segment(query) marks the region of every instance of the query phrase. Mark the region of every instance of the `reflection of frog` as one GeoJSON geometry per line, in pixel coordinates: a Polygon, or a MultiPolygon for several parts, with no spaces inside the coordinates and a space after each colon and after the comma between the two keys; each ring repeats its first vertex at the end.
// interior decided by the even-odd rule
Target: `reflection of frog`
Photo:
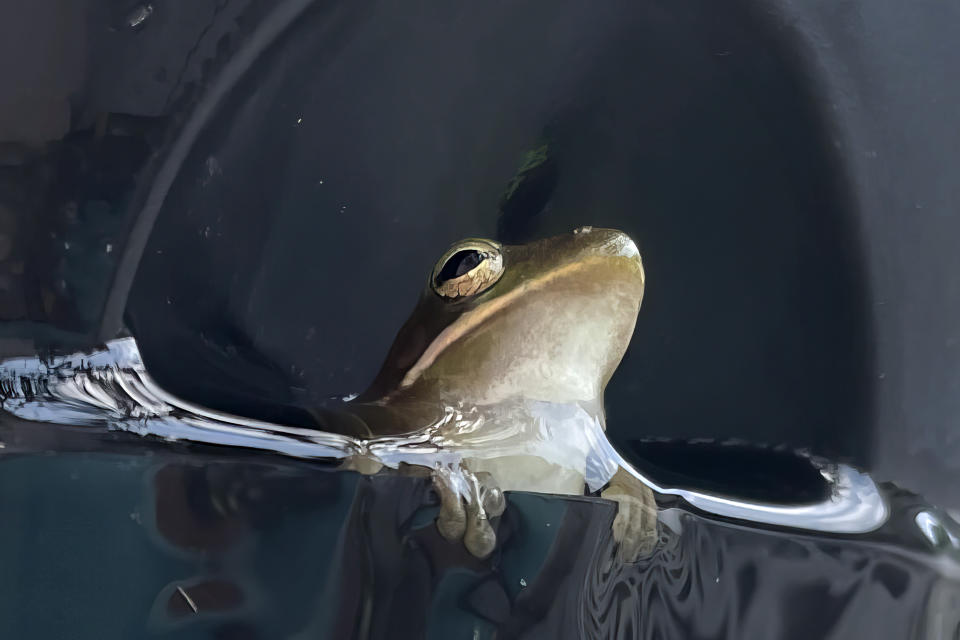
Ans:
{"type": "MultiPolygon", "coordinates": [[[[617,500],[621,508],[613,530],[631,556],[653,539],[653,498],[649,490],[621,469],[604,436],[603,391],[631,339],[644,288],[644,272],[637,248],[629,237],[618,231],[584,227],[574,232],[524,245],[508,246],[475,238],[454,244],[438,262],[412,316],[400,330],[382,368],[370,388],[341,412],[324,412],[319,417],[327,429],[366,439],[379,462],[423,464],[425,446],[439,465],[432,476],[444,503],[437,523],[446,538],[461,538],[474,555],[484,556],[493,548],[494,534],[487,517],[502,511],[501,489],[582,495],[585,480],[593,491],[607,484],[605,495],[617,500]]],[[[354,468],[374,471],[368,460],[356,459],[354,468]]]]}

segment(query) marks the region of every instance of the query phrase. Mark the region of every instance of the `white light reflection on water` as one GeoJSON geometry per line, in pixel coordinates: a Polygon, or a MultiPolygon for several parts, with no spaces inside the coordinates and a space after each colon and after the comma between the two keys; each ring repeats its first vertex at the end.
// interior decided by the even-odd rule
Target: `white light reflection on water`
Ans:
{"type": "MultiPolygon", "coordinates": [[[[434,468],[439,464],[454,467],[467,457],[490,459],[515,452],[515,445],[531,442],[510,417],[512,411],[521,410],[537,418],[533,423],[547,435],[538,439],[536,455],[563,464],[578,458],[585,467],[585,480],[591,491],[599,490],[621,465],[657,493],[680,497],[695,508],[711,514],[771,525],[834,533],[865,533],[879,528],[888,518],[889,509],[871,477],[845,465],[836,465],[827,470],[833,492],[829,499],[815,504],[786,506],[754,503],[677,487],[659,486],[634,469],[608,442],[598,421],[590,412],[573,407],[534,403],[504,409],[501,420],[490,420],[491,411],[485,412],[487,423],[480,426],[469,410],[451,409],[443,421],[411,436],[361,440],[337,434],[255,420],[211,410],[176,397],[163,390],[147,373],[134,338],[109,341],[105,349],[44,360],[36,357],[10,359],[0,364],[0,390],[5,410],[24,420],[104,427],[167,439],[264,450],[302,458],[346,460],[364,457],[394,468],[402,462],[434,468]]],[[[917,525],[926,532],[918,516],[917,525]]]]}

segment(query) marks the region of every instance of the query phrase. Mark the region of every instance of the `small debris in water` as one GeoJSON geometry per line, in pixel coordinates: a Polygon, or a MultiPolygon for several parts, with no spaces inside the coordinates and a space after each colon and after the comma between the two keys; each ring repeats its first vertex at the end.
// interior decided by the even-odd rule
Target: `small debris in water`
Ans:
{"type": "Polygon", "coordinates": [[[521,578],[519,582],[521,587],[524,588],[528,587],[527,586],[527,583],[525,579],[526,578],[521,578]]]}
{"type": "Polygon", "coordinates": [[[224,174],[222,168],[218,160],[215,156],[210,156],[205,160],[205,165],[207,176],[201,180],[201,186],[206,187],[214,177],[224,174]]]}
{"type": "Polygon", "coordinates": [[[126,19],[126,23],[128,27],[134,30],[138,30],[142,29],[145,23],[152,15],[154,11],[154,8],[152,4],[147,3],[139,6],[132,10],[128,15],[126,19]]]}
{"type": "Polygon", "coordinates": [[[198,608],[194,601],[190,597],[185,591],[182,587],[178,586],[177,590],[181,595],[190,607],[194,613],[198,613],[198,608]]]}

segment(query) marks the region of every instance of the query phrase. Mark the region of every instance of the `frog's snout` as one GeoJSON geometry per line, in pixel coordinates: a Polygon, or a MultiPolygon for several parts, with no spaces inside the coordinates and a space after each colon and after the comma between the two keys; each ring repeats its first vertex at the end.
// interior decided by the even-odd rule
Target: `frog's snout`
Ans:
{"type": "Polygon", "coordinates": [[[624,233],[617,231],[613,231],[607,245],[613,254],[621,257],[634,258],[639,260],[640,254],[638,247],[632,239],[624,233]]]}
{"type": "Polygon", "coordinates": [[[590,250],[613,257],[635,258],[639,260],[640,254],[636,244],[627,234],[615,229],[595,228],[591,226],[583,226],[573,230],[573,235],[577,236],[579,241],[586,243],[590,250]]]}

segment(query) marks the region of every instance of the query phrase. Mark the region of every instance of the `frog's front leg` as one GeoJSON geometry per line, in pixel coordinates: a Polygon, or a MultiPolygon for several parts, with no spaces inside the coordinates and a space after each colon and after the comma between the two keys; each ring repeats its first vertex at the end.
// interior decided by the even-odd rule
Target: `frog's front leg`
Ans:
{"type": "MultiPolygon", "coordinates": [[[[428,466],[401,462],[396,470],[403,475],[422,478],[430,476],[434,487],[441,501],[441,508],[436,520],[438,530],[445,539],[452,541],[462,541],[469,552],[479,558],[484,558],[492,552],[496,543],[496,536],[489,519],[501,516],[505,508],[505,497],[488,472],[473,472],[460,465],[453,468],[440,465],[431,470],[428,466]]],[[[365,475],[373,475],[385,469],[383,463],[371,456],[359,455],[345,460],[341,468],[356,471],[365,475]]]]}
{"type": "Polygon", "coordinates": [[[601,493],[601,497],[617,502],[618,510],[612,526],[612,533],[619,546],[618,554],[621,560],[627,562],[635,562],[642,557],[650,554],[655,547],[658,539],[657,528],[657,507],[652,490],[627,471],[621,468],[615,474],[606,487],[601,493]]]}
{"type": "Polygon", "coordinates": [[[443,537],[451,541],[463,540],[464,545],[471,554],[479,558],[487,557],[495,549],[496,535],[488,519],[501,515],[505,508],[505,499],[502,492],[495,486],[488,474],[471,472],[461,467],[455,470],[445,467],[438,467],[432,474],[433,484],[441,500],[441,508],[437,518],[437,527],[443,537]]]}

